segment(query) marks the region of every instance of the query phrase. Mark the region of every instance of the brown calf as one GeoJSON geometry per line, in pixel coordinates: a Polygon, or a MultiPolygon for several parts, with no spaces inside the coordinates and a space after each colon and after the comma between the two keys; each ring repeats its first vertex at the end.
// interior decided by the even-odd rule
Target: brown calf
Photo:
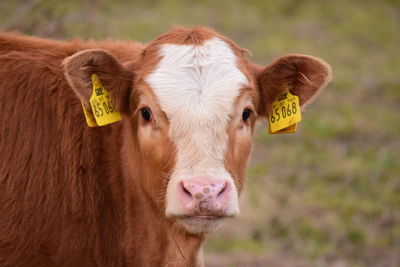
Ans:
{"type": "Polygon", "coordinates": [[[126,42],[59,42],[0,32],[0,266],[202,266],[201,249],[206,233],[215,230],[225,218],[239,215],[238,199],[244,180],[256,119],[267,116],[273,101],[286,90],[299,97],[303,106],[330,81],[330,67],[320,59],[303,55],[286,55],[265,68],[246,60],[246,52],[228,39],[206,28],[185,29],[177,28],[146,45],[126,42]],[[92,92],[91,74],[97,74],[102,83],[111,93],[117,109],[122,115],[122,121],[102,127],[89,128],[85,122],[81,102],[90,110],[89,99],[92,92]]]}

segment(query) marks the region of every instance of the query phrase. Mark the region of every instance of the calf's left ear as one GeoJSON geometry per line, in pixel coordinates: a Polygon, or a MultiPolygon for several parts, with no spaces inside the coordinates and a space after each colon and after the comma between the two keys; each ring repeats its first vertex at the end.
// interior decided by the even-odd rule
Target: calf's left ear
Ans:
{"type": "Polygon", "coordinates": [[[302,107],[315,97],[317,93],[323,89],[331,79],[331,67],[321,59],[306,55],[293,54],[291,55],[287,55],[280,58],[265,68],[259,68],[255,72],[259,90],[260,98],[260,104],[257,112],[260,115],[267,116],[270,111],[272,103],[282,94],[289,90],[293,94],[298,96],[302,107]]]}
{"type": "Polygon", "coordinates": [[[133,73],[130,72],[121,64],[117,60],[113,55],[106,51],[101,49],[87,49],[79,52],[65,59],[62,64],[64,71],[65,78],[76,94],[77,96],[88,109],[90,109],[89,100],[92,94],[92,83],[91,78],[92,74],[97,74],[103,86],[110,92],[117,110],[121,112],[126,112],[129,107],[129,100],[130,88],[132,83],[133,73]]]}

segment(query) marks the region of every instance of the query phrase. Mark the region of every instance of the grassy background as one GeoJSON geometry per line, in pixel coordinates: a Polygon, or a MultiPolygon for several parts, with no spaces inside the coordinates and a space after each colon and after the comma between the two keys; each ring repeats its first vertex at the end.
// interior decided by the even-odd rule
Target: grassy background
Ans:
{"type": "Polygon", "coordinates": [[[109,38],[148,41],[171,28],[175,24],[187,26],[203,25],[211,27],[253,52],[253,60],[264,65],[285,53],[303,53],[321,57],[332,65],[335,79],[304,114],[298,133],[289,135],[267,135],[265,121],[260,123],[244,193],[241,199],[242,216],[232,221],[220,232],[209,239],[206,246],[206,258],[209,266],[327,266],[400,266],[400,48],[400,2],[395,0],[377,1],[292,1],[240,0],[220,1],[186,1],[180,0],[158,1],[99,0],[95,1],[3,0],[0,4],[0,29],[18,30],[27,34],[64,39],[76,37],[98,39],[109,38]]]}

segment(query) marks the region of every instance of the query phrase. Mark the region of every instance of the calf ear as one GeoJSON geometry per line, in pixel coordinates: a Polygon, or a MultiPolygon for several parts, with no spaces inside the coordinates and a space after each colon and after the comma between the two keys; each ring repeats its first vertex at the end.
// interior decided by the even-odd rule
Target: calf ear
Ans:
{"type": "Polygon", "coordinates": [[[300,101],[300,105],[303,106],[308,103],[315,97],[317,93],[323,89],[331,79],[331,67],[327,63],[320,59],[311,56],[294,54],[292,55],[287,55],[282,57],[263,69],[262,68],[256,71],[258,85],[260,93],[260,104],[257,112],[261,115],[267,116],[271,108],[272,103],[277,99],[277,97],[288,90],[293,94],[298,96],[300,101]]]}
{"type": "Polygon", "coordinates": [[[92,83],[91,78],[92,74],[97,74],[103,86],[110,92],[117,110],[121,112],[125,112],[128,110],[130,89],[132,81],[133,75],[112,56],[111,54],[104,50],[98,49],[89,49],[77,53],[65,59],[62,64],[65,76],[67,81],[83,104],[90,110],[89,100],[92,94],[92,83]]]}

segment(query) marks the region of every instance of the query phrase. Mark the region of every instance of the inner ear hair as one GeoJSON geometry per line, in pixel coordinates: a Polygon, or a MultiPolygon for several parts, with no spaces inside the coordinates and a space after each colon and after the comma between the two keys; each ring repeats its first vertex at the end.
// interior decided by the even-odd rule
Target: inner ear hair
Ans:
{"type": "Polygon", "coordinates": [[[91,77],[93,74],[97,74],[102,84],[107,90],[111,92],[112,97],[118,111],[124,111],[128,109],[129,89],[131,85],[131,81],[133,74],[117,61],[115,57],[107,51],[100,49],[89,49],[78,52],[67,58],[61,63],[64,70],[65,78],[76,94],[86,107],[90,109],[89,100],[92,93],[92,84],[91,77]]]}

